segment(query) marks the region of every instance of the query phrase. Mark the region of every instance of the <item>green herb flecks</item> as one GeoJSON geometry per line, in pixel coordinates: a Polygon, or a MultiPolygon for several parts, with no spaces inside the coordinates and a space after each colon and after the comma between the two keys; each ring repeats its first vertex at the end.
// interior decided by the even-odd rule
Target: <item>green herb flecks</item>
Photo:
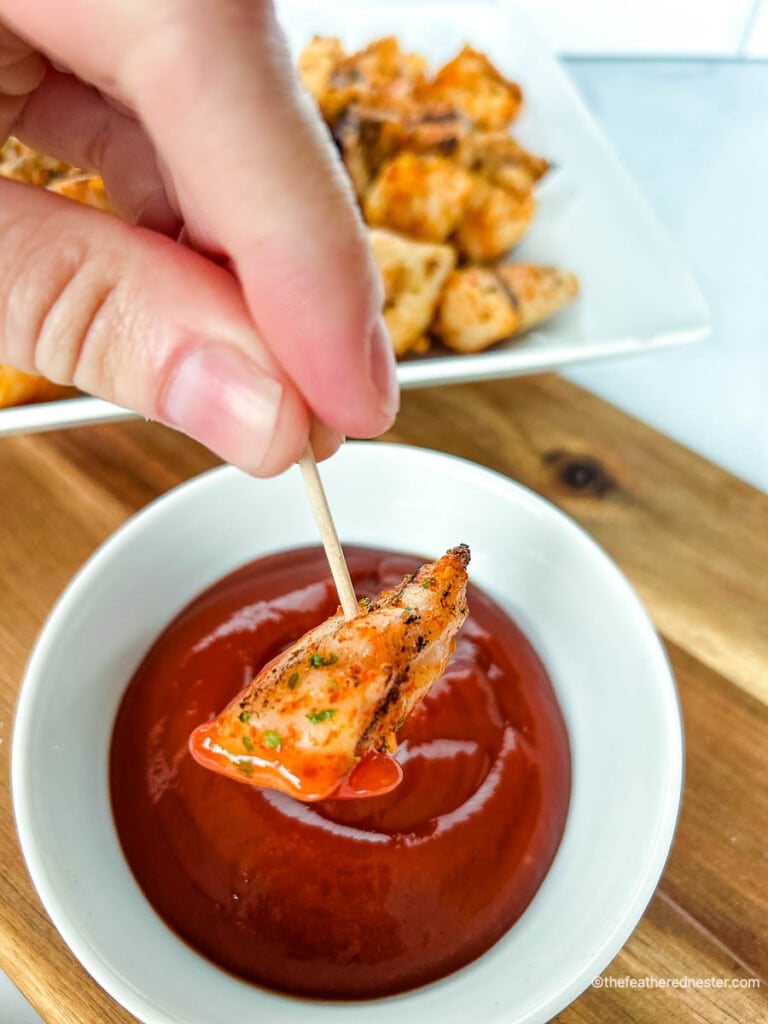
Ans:
{"type": "Polygon", "coordinates": [[[252,741],[248,735],[244,735],[241,737],[243,746],[249,753],[253,751],[254,745],[252,741]]]}
{"type": "Polygon", "coordinates": [[[263,745],[269,749],[279,749],[282,741],[281,736],[276,732],[272,730],[264,730],[263,737],[263,745]]]}
{"type": "Polygon", "coordinates": [[[339,684],[333,678],[329,677],[327,678],[328,687],[332,692],[337,693],[339,692],[339,684]]]}
{"type": "Polygon", "coordinates": [[[294,690],[299,680],[299,673],[295,670],[290,676],[287,683],[289,689],[294,690]]]}
{"type": "Polygon", "coordinates": [[[332,654],[325,658],[320,653],[314,653],[309,656],[309,665],[314,668],[333,665],[338,661],[338,657],[336,654],[332,654]]]}
{"type": "Polygon", "coordinates": [[[250,712],[246,710],[242,710],[238,717],[240,721],[244,723],[248,722],[250,718],[250,712]]]}
{"type": "Polygon", "coordinates": [[[337,712],[338,708],[325,708],[323,709],[309,713],[306,716],[308,720],[314,724],[318,724],[330,720],[337,712]]]}

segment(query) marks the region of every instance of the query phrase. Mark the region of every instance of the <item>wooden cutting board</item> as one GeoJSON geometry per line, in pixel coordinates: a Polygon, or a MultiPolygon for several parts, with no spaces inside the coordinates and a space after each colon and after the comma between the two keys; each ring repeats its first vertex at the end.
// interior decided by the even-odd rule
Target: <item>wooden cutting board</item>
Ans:
{"type": "MultiPolygon", "coordinates": [[[[602,987],[592,987],[556,1019],[564,1024],[690,1022],[757,1024],[768,1019],[768,535],[768,497],[576,387],[553,376],[408,392],[392,439],[451,452],[498,470],[546,496],[581,523],[621,566],[639,592],[665,642],[680,688],[687,743],[686,785],[678,834],[658,892],[633,936],[605,972],[602,987]]],[[[8,762],[13,708],[22,671],[32,643],[55,597],[89,553],[134,511],[175,484],[216,464],[206,450],[164,428],[138,422],[0,441],[0,815],[0,964],[50,1024],[130,1024],[132,1018],[101,991],[71,956],[46,917],[27,877],[15,837],[8,781],[8,762]]]]}

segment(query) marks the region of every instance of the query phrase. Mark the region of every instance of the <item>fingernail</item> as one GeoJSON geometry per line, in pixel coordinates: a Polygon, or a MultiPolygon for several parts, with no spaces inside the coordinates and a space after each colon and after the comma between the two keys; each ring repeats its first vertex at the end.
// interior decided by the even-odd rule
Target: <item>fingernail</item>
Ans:
{"type": "Polygon", "coordinates": [[[227,460],[245,468],[256,470],[263,461],[271,445],[284,389],[279,382],[266,376],[263,371],[240,352],[222,345],[212,344],[191,351],[180,360],[172,374],[162,404],[165,420],[205,444],[227,460]]]}
{"type": "Polygon", "coordinates": [[[400,407],[400,398],[395,359],[390,339],[383,320],[379,318],[376,323],[371,334],[369,352],[371,377],[380,399],[380,406],[385,415],[394,418],[400,407]]]}

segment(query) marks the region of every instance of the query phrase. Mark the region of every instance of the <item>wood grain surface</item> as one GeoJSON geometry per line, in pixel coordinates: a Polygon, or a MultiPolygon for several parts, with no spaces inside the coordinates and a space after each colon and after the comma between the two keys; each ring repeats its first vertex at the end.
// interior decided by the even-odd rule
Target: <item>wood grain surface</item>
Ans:
{"type": "MultiPolygon", "coordinates": [[[[619,564],[639,592],[665,642],[679,686],[686,732],[687,768],[681,821],[669,861],[656,895],[636,931],[604,974],[602,988],[592,987],[555,1019],[563,1024],[689,1022],[758,1024],[768,1016],[768,497],[558,377],[545,377],[409,392],[391,439],[450,452],[489,466],[542,493],[581,523],[619,564]]],[[[133,512],[175,484],[216,464],[215,457],[190,441],[155,425],[139,422],[0,441],[0,813],[0,964],[50,1024],[130,1024],[134,1020],[93,983],[63,944],[41,908],[26,873],[15,836],[9,791],[8,760],[14,703],[27,655],[48,610],[63,586],[92,550],[133,512]]]]}

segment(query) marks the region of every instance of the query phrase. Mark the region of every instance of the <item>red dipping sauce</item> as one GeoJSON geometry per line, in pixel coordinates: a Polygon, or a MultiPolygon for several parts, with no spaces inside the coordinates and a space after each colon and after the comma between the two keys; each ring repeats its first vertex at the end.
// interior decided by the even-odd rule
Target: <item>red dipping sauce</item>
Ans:
{"type": "MultiPolygon", "coordinates": [[[[468,590],[470,617],[460,632],[450,666],[398,733],[404,780],[391,794],[363,799],[302,804],[285,795],[240,784],[200,767],[187,751],[190,731],[219,712],[268,660],[336,610],[337,600],[322,550],[311,548],[272,555],[239,569],[199,596],[163,632],[128,687],[116,720],[111,751],[111,790],[115,822],[129,866],[156,912],[190,945],[226,970],[263,986],[305,996],[352,999],[389,995],[439,978],[478,957],[509,929],[532,899],[554,857],[564,829],[570,793],[570,756],[566,731],[547,675],[535,652],[505,612],[475,587],[468,590]]],[[[422,564],[414,557],[352,547],[345,549],[358,596],[374,596],[422,564]]]]}

